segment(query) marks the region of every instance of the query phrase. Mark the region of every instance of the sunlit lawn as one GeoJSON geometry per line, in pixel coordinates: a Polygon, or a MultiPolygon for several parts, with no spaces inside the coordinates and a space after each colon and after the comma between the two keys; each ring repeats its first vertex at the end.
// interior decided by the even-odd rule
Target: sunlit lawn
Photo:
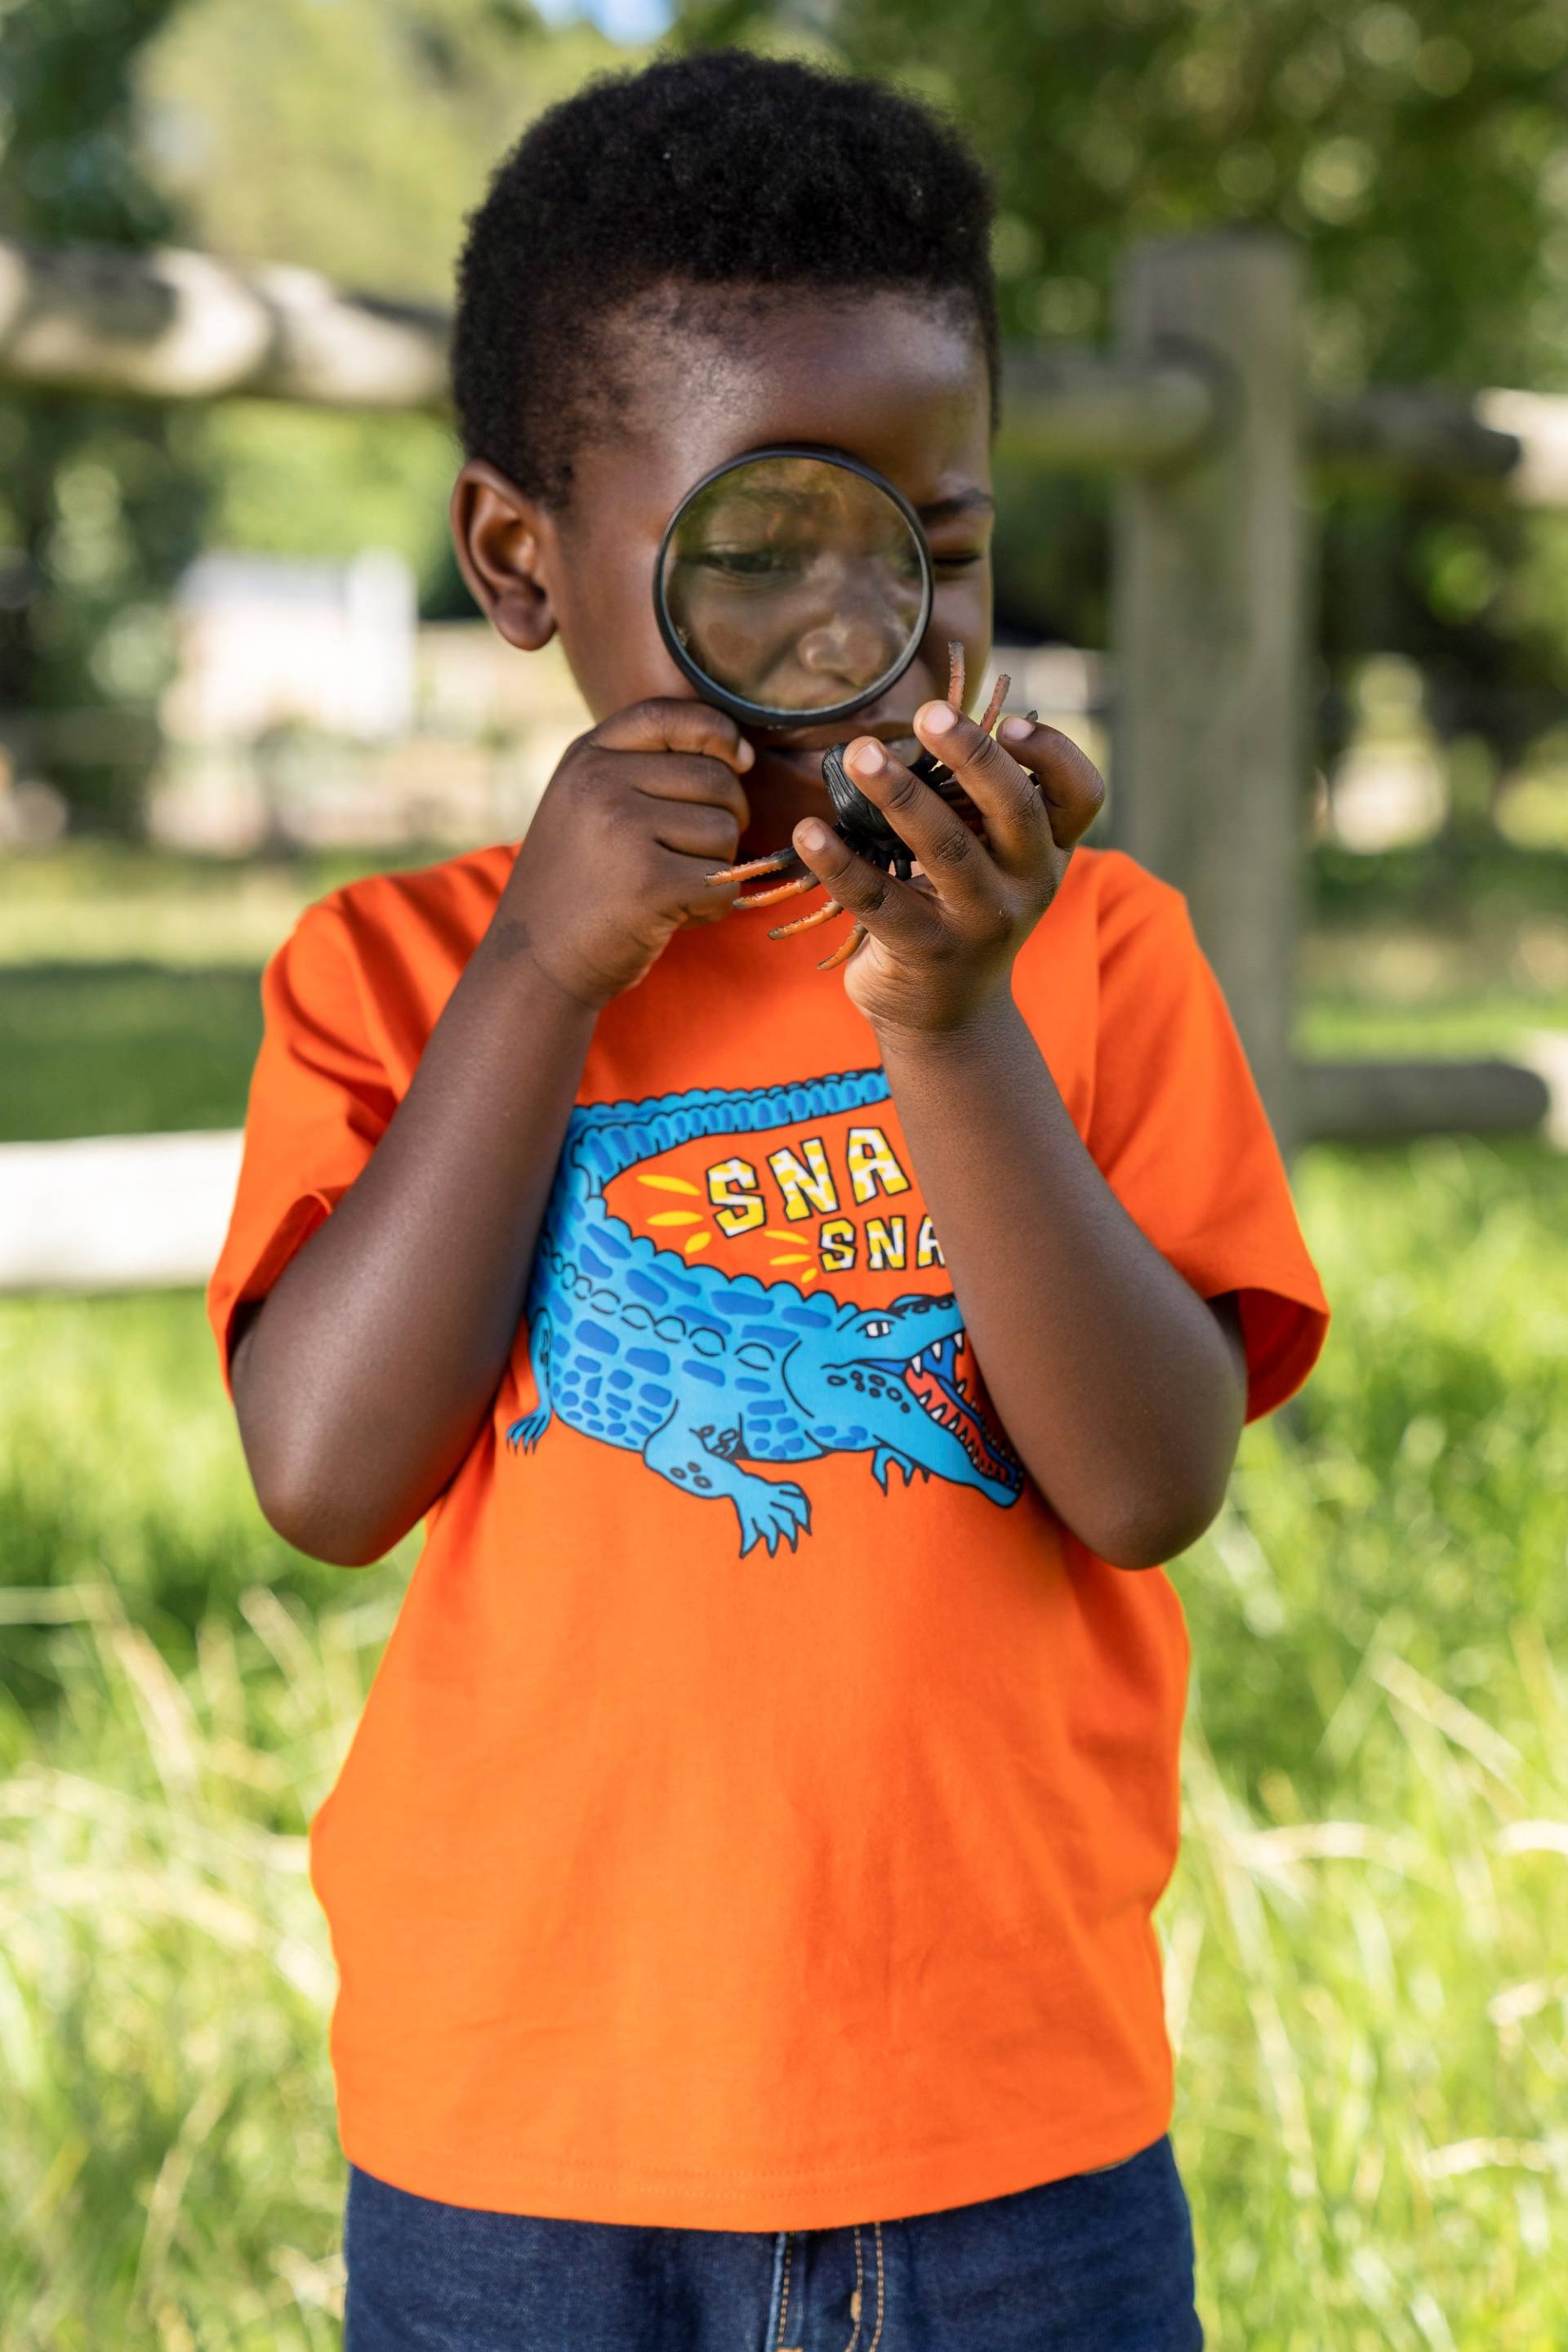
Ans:
{"type": "MultiPolygon", "coordinates": [[[[1539,1147],[1438,1141],[1385,1151],[1308,1150],[1297,1170],[1302,1218],[1337,1312],[1327,1356],[1295,1414],[1248,1432],[1230,1507],[1210,1538],[1172,1570],[1194,1633],[1184,1859],[1161,1914],[1180,2068],[1176,2145],[1194,2209],[1209,2342],[1250,2352],[1552,2352],[1568,2342],[1568,1160],[1539,1147]]],[[[0,2352],[302,2352],[337,2346],[343,2166],[334,2134],[325,2030],[333,1980],[325,1927],[305,1877],[304,1828],[342,1755],[414,1553],[359,1573],[311,1565],[273,1538],[256,1511],[195,1293],[0,1301],[0,2352]]],[[[197,1124],[224,1118],[225,1013],[195,1046],[179,1002],[162,1033],[186,1078],[118,1097],[197,1124]]],[[[128,929],[101,975],[147,952],[128,929]]],[[[226,959],[198,942],[189,962],[209,974],[226,959]]]]}
{"type": "Polygon", "coordinates": [[[396,856],[308,856],[288,865],[167,857],[103,843],[0,865],[0,1140],[41,1140],[72,1135],[238,1125],[262,1023],[257,984],[260,965],[304,905],[353,872],[399,862],[396,856]]]}

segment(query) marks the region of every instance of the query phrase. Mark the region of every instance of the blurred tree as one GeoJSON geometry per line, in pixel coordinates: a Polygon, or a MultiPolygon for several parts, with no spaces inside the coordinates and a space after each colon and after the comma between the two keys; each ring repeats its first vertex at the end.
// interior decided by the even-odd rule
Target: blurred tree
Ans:
{"type": "MultiPolygon", "coordinates": [[[[274,0],[264,9],[229,0],[0,0],[0,232],[40,241],[194,245],[238,262],[312,266],[345,286],[447,299],[464,209],[479,200],[488,171],[531,115],[595,68],[630,58],[587,26],[547,33],[524,0],[274,0]]],[[[79,822],[132,829],[158,751],[157,700],[174,667],[168,594],[200,544],[341,557],[371,541],[395,546],[416,564],[429,609],[471,610],[447,549],[445,512],[457,447],[438,421],[318,414],[256,401],[164,411],[131,401],[0,399],[0,732],[23,772],[44,774],[68,796],[79,822]]]]}
{"type": "MultiPolygon", "coordinates": [[[[242,265],[279,261],[312,267],[344,287],[447,302],[465,212],[480,200],[489,173],[534,114],[597,69],[637,61],[586,24],[549,29],[522,0],[189,0],[139,59],[137,83],[150,169],[191,220],[194,243],[242,265]]],[[[372,541],[396,548],[416,569],[426,614],[474,612],[449,551],[446,507],[459,453],[450,431],[434,419],[336,415],[241,401],[211,411],[205,428],[215,482],[214,535],[226,545],[295,555],[342,555],[372,541]]]]}
{"type": "MultiPolygon", "coordinates": [[[[130,826],[157,747],[153,704],[171,667],[166,592],[198,541],[205,502],[205,478],[189,418],[130,402],[0,398],[0,727],[23,771],[47,777],[90,824],[130,826]]],[[[0,232],[46,242],[78,240],[139,247],[174,237],[178,213],[144,176],[136,152],[130,73],[137,55],[179,5],[179,0],[14,0],[0,12],[0,232]]]]}
{"type": "MultiPolygon", "coordinates": [[[[1006,331],[1023,339],[1103,337],[1117,264],[1131,240],[1231,224],[1268,225],[1309,247],[1308,373],[1320,393],[1352,393],[1370,380],[1568,389],[1568,6],[1561,0],[683,0],[676,32],[685,46],[743,42],[825,55],[897,79],[956,111],[994,171],[1001,202],[995,245],[1006,331]]],[[[1546,590],[1568,569],[1568,522],[1432,501],[1339,494],[1327,503],[1321,642],[1331,666],[1365,649],[1408,650],[1428,672],[1437,722],[1453,732],[1481,727],[1510,753],[1568,694],[1568,606],[1546,590]]],[[[998,578],[1004,618],[1090,643],[1104,642],[1103,493],[1074,486],[1015,487],[998,578]]]]}

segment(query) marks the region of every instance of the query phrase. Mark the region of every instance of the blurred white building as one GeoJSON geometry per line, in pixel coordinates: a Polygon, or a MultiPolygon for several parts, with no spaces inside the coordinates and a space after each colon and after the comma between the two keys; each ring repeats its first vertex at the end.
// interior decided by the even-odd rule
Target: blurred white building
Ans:
{"type": "Polygon", "coordinates": [[[341,563],[216,551],[203,554],[184,573],[175,597],[181,667],[163,700],[163,724],[171,735],[190,741],[250,737],[280,721],[300,720],[336,734],[374,740],[398,737],[411,730],[415,706],[416,593],[411,568],[395,551],[373,547],[341,563]]]}
{"type": "Polygon", "coordinates": [[[415,576],[395,551],[372,548],[342,563],[221,551],[205,553],[185,572],[176,596],[177,670],[163,698],[163,756],[147,802],[150,835],[165,846],[226,856],[305,844],[471,843],[519,835],[563,749],[588,720],[558,644],[529,656],[510,646],[482,619],[419,625],[415,576]]]}

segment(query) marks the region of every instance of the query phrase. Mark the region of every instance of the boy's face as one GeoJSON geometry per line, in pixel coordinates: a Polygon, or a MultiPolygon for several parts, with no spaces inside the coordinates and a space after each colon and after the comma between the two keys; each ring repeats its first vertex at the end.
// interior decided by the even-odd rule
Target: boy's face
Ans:
{"type": "Polygon", "coordinates": [[[930,625],[914,663],[892,687],[847,721],[752,732],[760,757],[747,779],[748,796],[769,834],[823,801],[819,754],[829,743],[868,732],[917,753],[910,720],[921,702],[947,692],[949,639],[963,643],[972,690],[989,658],[992,602],[989,388],[979,336],[960,310],[906,293],[825,298],[803,289],[726,310],[723,289],[714,289],[697,326],[629,320],[618,329],[618,374],[631,393],[614,430],[577,450],[571,508],[559,515],[524,498],[493,467],[476,460],[462,467],[452,498],[452,528],[465,577],[502,635],[531,650],[556,634],[595,720],[647,697],[696,695],[665,647],[655,619],[651,583],[664,528],[687,490],[713,467],[766,443],[805,442],[847,451],[890,478],[921,514],[934,561],[935,595],[930,625]]]}

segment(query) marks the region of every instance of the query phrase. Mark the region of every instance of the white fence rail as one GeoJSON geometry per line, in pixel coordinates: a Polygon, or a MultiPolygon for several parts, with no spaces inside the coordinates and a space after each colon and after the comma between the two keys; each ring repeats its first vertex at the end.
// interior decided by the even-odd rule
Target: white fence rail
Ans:
{"type": "Polygon", "coordinates": [[[0,1146],[0,1292],[48,1288],[98,1291],[205,1285],[221,1244],[235,1194],[242,1140],[238,1130],[88,1139],[0,1146]]]}

